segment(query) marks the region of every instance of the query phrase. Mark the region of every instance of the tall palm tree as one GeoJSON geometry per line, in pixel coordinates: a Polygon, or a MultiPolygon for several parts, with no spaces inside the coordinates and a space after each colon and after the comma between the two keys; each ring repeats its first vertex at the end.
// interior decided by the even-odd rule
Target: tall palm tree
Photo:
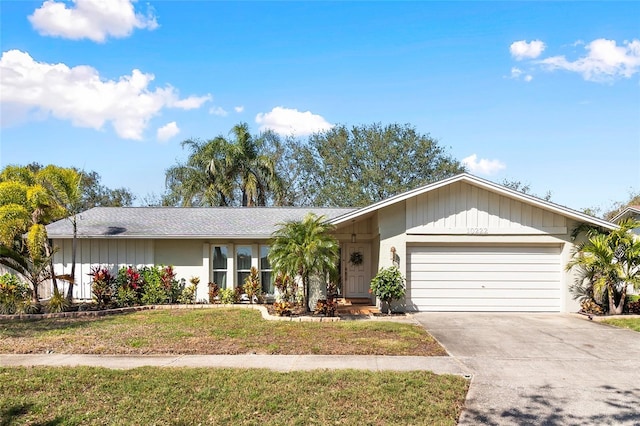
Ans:
{"type": "Polygon", "coordinates": [[[582,273],[580,277],[589,280],[595,294],[602,294],[606,292],[609,304],[609,313],[614,314],[622,314],[628,286],[640,289],[640,238],[631,231],[640,227],[640,222],[633,220],[628,220],[621,223],[619,228],[606,234],[602,233],[593,233],[587,241],[579,246],[574,257],[567,265],[567,270],[578,268],[582,273]]]}
{"type": "Polygon", "coordinates": [[[298,276],[302,279],[305,304],[309,310],[308,302],[309,286],[310,277],[314,275],[326,276],[336,272],[339,254],[339,245],[337,241],[329,232],[334,228],[324,220],[323,216],[319,217],[312,213],[308,213],[302,221],[290,221],[283,223],[279,229],[273,233],[271,247],[268,257],[273,270],[277,273],[287,274],[291,276],[298,276]]]}
{"type": "Polygon", "coordinates": [[[205,142],[190,140],[183,141],[182,146],[189,148],[190,152],[187,162],[172,167],[166,171],[166,183],[169,193],[164,200],[169,204],[179,204],[183,206],[228,206],[232,205],[251,206],[265,206],[271,196],[278,203],[281,199],[280,194],[284,186],[277,172],[274,160],[268,155],[261,154],[262,144],[261,139],[253,138],[246,123],[235,125],[230,133],[234,138],[229,140],[222,136],[205,142]]]}

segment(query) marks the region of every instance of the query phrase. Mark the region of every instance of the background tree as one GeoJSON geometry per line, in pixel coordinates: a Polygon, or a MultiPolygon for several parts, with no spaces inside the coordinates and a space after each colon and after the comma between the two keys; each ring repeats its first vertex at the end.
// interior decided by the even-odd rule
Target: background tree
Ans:
{"type": "Polygon", "coordinates": [[[331,273],[337,268],[339,254],[339,243],[329,232],[334,228],[324,220],[326,219],[310,213],[301,221],[289,221],[285,223],[274,233],[268,257],[271,265],[276,274],[280,273],[294,277],[299,276],[302,280],[306,310],[309,310],[308,301],[310,276],[317,275],[326,276],[331,273]]]}
{"type": "Polygon", "coordinates": [[[327,131],[312,135],[306,143],[292,147],[293,154],[291,159],[299,168],[300,185],[305,195],[303,199],[298,200],[298,204],[321,206],[364,206],[417,187],[463,172],[464,168],[458,161],[449,156],[436,140],[427,135],[419,134],[414,127],[407,125],[391,124],[385,126],[377,124],[348,127],[344,125],[337,126],[327,131]]]}
{"type": "Polygon", "coordinates": [[[530,185],[517,180],[512,180],[504,179],[501,184],[506,187],[525,194],[531,195],[535,197],[540,198],[546,201],[550,201],[552,196],[551,191],[547,190],[543,198],[535,194],[531,193],[530,189],[530,185]]]}
{"type": "Polygon", "coordinates": [[[629,191],[629,195],[627,200],[622,202],[616,202],[608,209],[607,209],[603,215],[603,219],[610,220],[623,211],[626,207],[631,206],[640,206],[640,190],[633,190],[633,189],[629,191]]]}
{"type": "Polygon", "coordinates": [[[167,192],[162,203],[169,205],[194,206],[263,206],[271,204],[280,205],[284,204],[283,190],[284,184],[278,173],[273,155],[279,148],[273,144],[276,142],[272,133],[255,138],[250,134],[247,123],[242,123],[233,127],[230,133],[233,137],[230,141],[221,135],[209,141],[186,140],[181,145],[190,149],[190,153],[186,163],[176,165],[168,169],[166,173],[167,192]]]}

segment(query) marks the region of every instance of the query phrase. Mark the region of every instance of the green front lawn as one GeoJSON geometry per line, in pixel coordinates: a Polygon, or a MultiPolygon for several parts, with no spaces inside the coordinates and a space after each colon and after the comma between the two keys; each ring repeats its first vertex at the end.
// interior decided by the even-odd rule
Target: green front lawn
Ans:
{"type": "Polygon", "coordinates": [[[35,368],[0,368],[0,425],[39,424],[91,425],[114,424],[163,424],[306,425],[349,425],[422,424],[455,425],[464,403],[468,382],[459,376],[439,375],[423,371],[409,372],[326,371],[282,373],[263,370],[144,368],[129,370],[112,370],[86,367],[76,368],[39,367],[35,368]]]}
{"type": "Polygon", "coordinates": [[[627,328],[632,330],[640,332],[640,318],[617,318],[613,319],[606,319],[601,322],[619,327],[627,328]]]}
{"type": "Polygon", "coordinates": [[[146,311],[102,317],[65,318],[30,321],[0,321],[0,353],[42,353],[48,351],[60,353],[107,354],[242,354],[246,353],[269,354],[362,354],[440,356],[446,355],[444,349],[419,325],[377,321],[306,322],[266,321],[257,310],[229,309],[168,310],[146,311]]]}

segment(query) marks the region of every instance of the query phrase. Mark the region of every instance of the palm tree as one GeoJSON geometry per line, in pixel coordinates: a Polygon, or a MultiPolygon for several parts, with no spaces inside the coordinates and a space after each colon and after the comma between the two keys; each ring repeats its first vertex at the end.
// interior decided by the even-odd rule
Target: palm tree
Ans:
{"type": "Polygon", "coordinates": [[[173,166],[166,171],[166,184],[169,190],[169,196],[164,199],[169,204],[178,204],[184,207],[199,206],[227,206],[233,203],[233,182],[226,170],[226,162],[227,141],[221,137],[216,138],[205,142],[193,140],[186,140],[182,142],[181,147],[190,149],[190,154],[186,163],[173,166]],[[218,173],[211,173],[210,169],[213,163],[218,173]]]}
{"type": "Polygon", "coordinates": [[[283,223],[279,229],[273,233],[271,247],[268,257],[274,271],[292,276],[299,276],[303,284],[305,304],[309,310],[308,301],[309,285],[310,277],[314,275],[325,275],[336,272],[339,254],[339,245],[336,239],[328,233],[334,228],[325,221],[324,217],[319,217],[312,213],[308,213],[302,221],[290,221],[283,223]]]}
{"type": "Polygon", "coordinates": [[[640,222],[633,220],[628,220],[621,223],[619,228],[606,234],[602,233],[592,233],[587,241],[579,246],[574,257],[567,265],[567,270],[578,268],[581,272],[580,279],[587,279],[592,287],[594,294],[606,294],[609,302],[609,313],[614,314],[622,314],[628,286],[640,289],[640,239],[631,231],[640,227],[640,222]]]}
{"type": "Polygon", "coordinates": [[[251,206],[265,206],[271,196],[277,204],[282,198],[281,193],[284,185],[276,170],[275,162],[269,155],[259,154],[263,147],[262,138],[252,138],[246,123],[235,125],[230,133],[234,136],[231,141],[221,136],[205,142],[190,140],[183,141],[181,146],[189,148],[190,152],[187,162],[172,167],[166,171],[166,183],[169,193],[164,199],[167,204],[187,206],[228,206],[232,205],[251,206]]]}

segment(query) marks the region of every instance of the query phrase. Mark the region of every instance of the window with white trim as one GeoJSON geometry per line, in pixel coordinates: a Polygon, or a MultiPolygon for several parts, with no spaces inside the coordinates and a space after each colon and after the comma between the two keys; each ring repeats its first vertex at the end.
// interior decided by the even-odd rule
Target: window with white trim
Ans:
{"type": "Polygon", "coordinates": [[[268,259],[269,249],[270,251],[270,246],[266,245],[260,245],[260,271],[262,290],[263,293],[273,295],[275,291],[274,292],[274,287],[272,269],[268,259]]]}
{"type": "Polygon", "coordinates": [[[238,246],[236,249],[236,267],[237,275],[236,286],[241,288],[244,286],[245,280],[250,274],[250,270],[252,265],[252,250],[251,246],[238,246]]]}
{"type": "Polygon", "coordinates": [[[213,282],[218,285],[219,289],[227,289],[227,271],[228,265],[227,261],[228,257],[228,250],[226,246],[214,246],[212,249],[212,262],[213,282]]]}

